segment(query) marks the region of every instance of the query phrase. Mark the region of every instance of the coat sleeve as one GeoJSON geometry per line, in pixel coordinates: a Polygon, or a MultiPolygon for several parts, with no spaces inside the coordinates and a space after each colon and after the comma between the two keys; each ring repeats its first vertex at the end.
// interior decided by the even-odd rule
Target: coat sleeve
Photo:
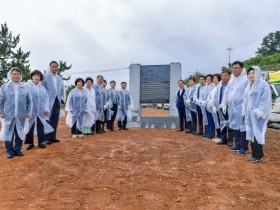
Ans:
{"type": "Polygon", "coordinates": [[[228,96],[230,84],[228,84],[225,89],[224,92],[222,101],[220,106],[222,107],[226,107],[228,104],[228,96]]]}
{"type": "Polygon", "coordinates": [[[27,87],[29,86],[25,86],[26,90],[27,90],[26,101],[26,106],[27,114],[31,114],[30,115],[32,114],[33,104],[32,99],[32,95],[29,88],[27,87]]]}
{"type": "Polygon", "coordinates": [[[256,109],[254,109],[254,111],[257,115],[259,117],[263,119],[264,119],[270,114],[272,105],[271,96],[271,91],[269,85],[267,83],[263,83],[260,95],[259,104],[258,108],[256,109]]]}
{"type": "Polygon", "coordinates": [[[74,89],[72,90],[71,90],[68,96],[66,104],[65,111],[72,111],[73,109],[73,95],[72,97],[74,89]]]}
{"type": "Polygon", "coordinates": [[[0,115],[4,114],[4,109],[5,99],[4,86],[1,86],[0,91],[0,115]]]}
{"type": "Polygon", "coordinates": [[[241,115],[244,116],[246,115],[247,106],[248,98],[249,97],[248,94],[249,89],[249,85],[248,85],[245,90],[243,96],[242,111],[241,115]]]}
{"type": "Polygon", "coordinates": [[[61,77],[62,86],[61,93],[61,104],[64,104],[65,102],[65,98],[66,94],[64,85],[63,80],[61,77]]]}
{"type": "Polygon", "coordinates": [[[50,112],[49,105],[49,97],[44,87],[43,89],[44,98],[44,102],[45,108],[44,106],[44,111],[46,111],[50,112]]]}

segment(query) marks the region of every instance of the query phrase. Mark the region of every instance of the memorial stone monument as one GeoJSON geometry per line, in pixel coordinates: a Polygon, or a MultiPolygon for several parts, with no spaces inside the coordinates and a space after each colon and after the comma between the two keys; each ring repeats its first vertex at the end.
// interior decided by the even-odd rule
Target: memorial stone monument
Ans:
{"type": "Polygon", "coordinates": [[[177,110],[175,106],[176,94],[178,87],[178,82],[181,78],[181,63],[172,63],[169,65],[149,65],[131,64],[129,70],[129,90],[131,94],[134,106],[134,110],[132,110],[132,118],[128,120],[128,127],[150,128],[175,129],[179,127],[179,123],[178,114],[177,110]],[[170,103],[169,117],[141,116],[141,103],[155,103],[153,104],[161,103],[159,104],[170,103]]]}

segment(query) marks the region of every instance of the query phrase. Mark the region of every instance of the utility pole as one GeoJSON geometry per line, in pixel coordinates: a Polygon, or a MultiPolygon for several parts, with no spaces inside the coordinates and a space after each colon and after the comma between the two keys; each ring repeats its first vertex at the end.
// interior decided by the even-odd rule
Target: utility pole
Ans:
{"type": "Polygon", "coordinates": [[[233,50],[230,46],[226,49],[229,51],[229,61],[228,64],[230,70],[231,67],[231,51],[233,50]]]}

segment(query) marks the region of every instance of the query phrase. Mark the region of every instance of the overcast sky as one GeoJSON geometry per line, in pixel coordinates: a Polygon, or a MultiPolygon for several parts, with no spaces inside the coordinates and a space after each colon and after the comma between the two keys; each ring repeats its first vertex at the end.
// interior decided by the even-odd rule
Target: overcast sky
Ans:
{"type": "Polygon", "coordinates": [[[260,45],[264,36],[273,31],[280,30],[280,0],[157,0],[55,0],[0,0],[0,24],[6,22],[13,33],[21,35],[20,45],[24,51],[31,51],[30,59],[31,69],[48,69],[48,65],[51,60],[61,60],[73,65],[70,72],[82,72],[93,71],[93,73],[81,74],[74,74],[73,78],[80,76],[84,77],[89,76],[95,77],[100,73],[104,75],[107,80],[128,81],[128,69],[104,72],[99,71],[129,67],[132,62],[145,65],[168,64],[172,62],[180,62],[182,66],[182,78],[185,78],[196,70],[206,73],[213,73],[220,72],[222,66],[226,66],[228,62],[228,51],[226,50],[229,45],[233,48],[232,55],[232,60],[244,60],[254,56],[257,49],[260,45]]]}

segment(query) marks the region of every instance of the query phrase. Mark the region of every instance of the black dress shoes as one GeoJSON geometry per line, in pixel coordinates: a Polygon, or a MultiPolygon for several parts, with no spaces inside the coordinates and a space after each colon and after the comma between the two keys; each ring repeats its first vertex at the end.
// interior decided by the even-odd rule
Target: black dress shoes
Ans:
{"type": "Polygon", "coordinates": [[[50,142],[55,143],[59,143],[61,141],[55,138],[54,138],[50,140],[52,141],[50,142]]]}
{"type": "Polygon", "coordinates": [[[29,150],[33,148],[34,146],[34,144],[29,144],[26,146],[26,150],[29,150]]]}
{"type": "Polygon", "coordinates": [[[185,133],[190,133],[192,132],[188,129],[185,129],[185,133]]]}

